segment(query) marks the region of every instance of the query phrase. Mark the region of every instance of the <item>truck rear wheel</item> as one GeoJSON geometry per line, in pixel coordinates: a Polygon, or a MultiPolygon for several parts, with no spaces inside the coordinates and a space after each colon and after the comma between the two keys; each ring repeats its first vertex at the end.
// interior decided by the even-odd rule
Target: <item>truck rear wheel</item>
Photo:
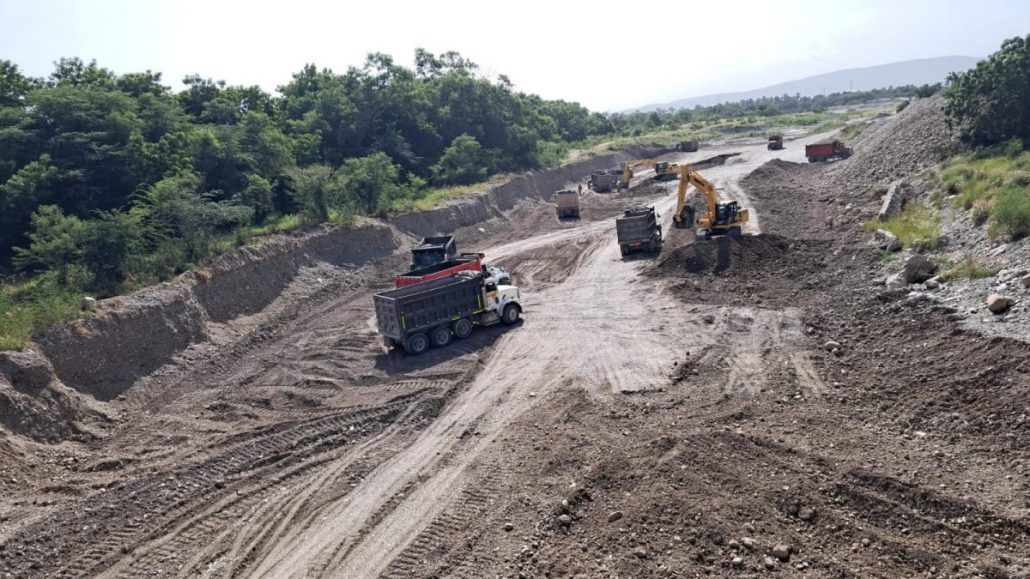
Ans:
{"type": "Polygon", "coordinates": [[[431,330],[430,335],[430,339],[434,347],[445,347],[450,343],[452,335],[450,329],[445,326],[439,326],[431,330]]]}
{"type": "Polygon", "coordinates": [[[473,330],[473,325],[471,321],[465,318],[463,318],[456,321],[452,324],[452,330],[455,337],[459,339],[463,339],[469,337],[473,330]]]}
{"type": "Polygon", "coordinates": [[[430,346],[430,339],[423,333],[417,333],[410,336],[405,340],[404,345],[405,350],[408,354],[417,355],[426,352],[430,346]]]}
{"type": "Polygon", "coordinates": [[[520,307],[514,304],[508,304],[504,309],[502,313],[502,322],[506,325],[513,325],[518,321],[520,314],[520,307]]]}

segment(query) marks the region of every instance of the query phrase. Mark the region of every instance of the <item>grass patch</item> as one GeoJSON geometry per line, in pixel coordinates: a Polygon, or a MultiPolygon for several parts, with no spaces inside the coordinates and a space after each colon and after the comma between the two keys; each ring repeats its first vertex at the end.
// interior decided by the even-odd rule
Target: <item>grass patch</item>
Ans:
{"type": "Polygon", "coordinates": [[[82,316],[79,307],[83,293],[77,290],[70,289],[58,283],[57,275],[50,273],[26,281],[10,280],[0,283],[0,350],[21,350],[30,337],[53,325],[66,322],[82,316]]]}
{"type": "Polygon", "coordinates": [[[845,126],[841,132],[839,138],[846,141],[855,139],[863,133],[870,127],[870,123],[864,122],[860,123],[856,123],[845,126]]]}
{"type": "Polygon", "coordinates": [[[883,229],[897,236],[904,246],[919,251],[928,251],[937,249],[941,246],[939,217],[928,206],[918,203],[909,203],[902,211],[884,221],[875,220],[865,223],[864,227],[869,230],[883,229]]]}
{"type": "Polygon", "coordinates": [[[986,152],[959,157],[949,162],[940,172],[934,181],[939,192],[935,197],[954,196],[954,205],[970,212],[974,222],[981,225],[990,222],[991,232],[996,235],[1005,234],[1017,239],[1030,235],[1030,152],[1010,149],[986,152]]]}
{"type": "Polygon", "coordinates": [[[423,211],[433,209],[450,200],[485,191],[502,184],[513,178],[511,174],[494,175],[489,180],[473,184],[434,188],[427,189],[419,197],[398,199],[390,205],[389,209],[396,212],[411,211],[423,211]]]}
{"type": "Polygon", "coordinates": [[[959,262],[944,266],[940,275],[941,281],[947,282],[958,279],[980,279],[994,276],[1000,269],[996,267],[986,266],[981,264],[971,257],[968,257],[959,262]]]}

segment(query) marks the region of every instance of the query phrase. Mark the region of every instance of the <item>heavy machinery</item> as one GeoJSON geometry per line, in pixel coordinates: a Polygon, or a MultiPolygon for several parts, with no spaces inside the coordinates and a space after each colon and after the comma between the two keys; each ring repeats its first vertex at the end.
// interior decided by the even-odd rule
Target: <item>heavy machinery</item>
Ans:
{"type": "Polygon", "coordinates": [[[379,333],[388,347],[403,347],[408,354],[422,354],[432,346],[445,347],[454,338],[467,338],[476,326],[487,326],[499,323],[511,325],[517,322],[522,312],[520,293],[518,287],[498,284],[479,273],[463,272],[450,276],[374,294],[373,299],[379,333]]]}
{"type": "Polygon", "coordinates": [[[599,193],[610,192],[616,189],[619,177],[617,172],[596,172],[591,174],[588,184],[591,189],[599,193]]]}
{"type": "Polygon", "coordinates": [[[659,161],[652,159],[642,159],[624,164],[621,178],[616,185],[620,189],[624,189],[629,187],[630,181],[634,174],[633,169],[636,167],[645,166],[654,168],[655,172],[654,179],[659,181],[676,179],[677,174],[674,170],[678,165],[663,161],[659,161]]]}
{"type": "Polygon", "coordinates": [[[439,236],[435,237],[426,237],[417,245],[411,249],[412,256],[411,270],[432,266],[437,263],[452,259],[456,256],[456,244],[453,236],[439,236]]]}
{"type": "Polygon", "coordinates": [[[810,145],[806,145],[805,154],[810,163],[820,162],[835,158],[846,159],[852,155],[852,148],[846,146],[840,140],[835,140],[829,143],[822,143],[810,145]]]}
{"type": "Polygon", "coordinates": [[[454,275],[463,271],[478,272],[483,274],[488,280],[492,279],[502,285],[510,285],[510,274],[500,267],[492,266],[483,263],[484,253],[463,253],[456,257],[427,267],[411,270],[395,277],[395,288],[403,287],[454,275]]]}
{"type": "Polygon", "coordinates": [[[736,201],[720,203],[714,185],[695,170],[686,165],[680,165],[672,169],[679,175],[679,183],[677,195],[677,205],[673,218],[675,227],[682,229],[695,227],[695,209],[687,203],[686,192],[691,185],[697,189],[705,206],[696,220],[698,238],[708,239],[714,236],[727,235],[731,237],[739,237],[742,233],[742,226],[749,221],[749,209],[741,208],[736,201]]]}
{"type": "Polygon", "coordinates": [[[694,152],[698,151],[699,147],[699,142],[696,140],[691,140],[687,141],[681,141],[675,145],[675,150],[683,152],[694,152]]]}
{"type": "Polygon", "coordinates": [[[554,197],[556,205],[556,211],[559,219],[572,218],[578,219],[580,216],[580,203],[578,191],[573,190],[562,190],[555,192],[554,197]]]}
{"type": "Polygon", "coordinates": [[[662,244],[662,229],[659,216],[654,207],[644,207],[637,209],[625,211],[623,216],[616,219],[616,231],[621,253],[623,257],[632,252],[641,250],[653,253],[660,251],[662,244]]]}
{"type": "Polygon", "coordinates": [[[767,150],[782,150],[784,147],[783,139],[782,135],[774,135],[769,137],[768,138],[767,150]]]}

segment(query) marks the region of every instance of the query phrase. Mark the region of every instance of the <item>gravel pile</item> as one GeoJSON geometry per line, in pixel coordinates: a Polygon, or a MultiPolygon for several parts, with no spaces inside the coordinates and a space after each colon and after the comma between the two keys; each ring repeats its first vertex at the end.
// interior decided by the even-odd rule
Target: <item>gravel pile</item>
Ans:
{"type": "Polygon", "coordinates": [[[937,95],[929,98],[914,100],[901,112],[887,120],[872,127],[852,144],[856,152],[848,161],[835,163],[828,169],[828,178],[838,186],[851,192],[862,191],[873,185],[886,185],[896,180],[912,176],[944,159],[952,142],[943,112],[944,100],[942,96],[937,95]]]}

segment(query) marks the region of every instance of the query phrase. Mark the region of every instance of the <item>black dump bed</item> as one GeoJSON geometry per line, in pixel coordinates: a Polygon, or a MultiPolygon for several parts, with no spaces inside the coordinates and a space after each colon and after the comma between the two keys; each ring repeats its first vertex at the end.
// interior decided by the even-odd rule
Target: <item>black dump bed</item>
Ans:
{"type": "Polygon", "coordinates": [[[623,216],[616,219],[617,238],[620,243],[632,242],[650,239],[657,228],[656,214],[653,207],[626,211],[623,216]]]}
{"type": "Polygon", "coordinates": [[[427,237],[423,239],[421,243],[412,248],[412,264],[411,269],[417,269],[427,267],[446,260],[454,258],[456,254],[456,245],[453,236],[440,236],[436,237],[427,237]]]}
{"type": "Polygon", "coordinates": [[[373,297],[380,335],[400,341],[412,333],[425,330],[460,317],[466,317],[483,308],[483,278],[481,274],[451,276],[374,294],[373,297]]]}

